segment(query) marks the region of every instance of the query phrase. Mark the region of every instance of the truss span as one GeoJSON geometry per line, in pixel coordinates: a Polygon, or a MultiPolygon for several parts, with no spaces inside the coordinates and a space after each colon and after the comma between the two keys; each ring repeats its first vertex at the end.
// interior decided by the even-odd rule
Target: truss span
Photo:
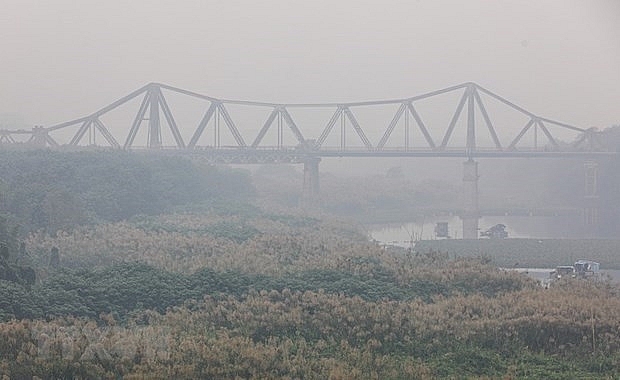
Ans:
{"type": "Polygon", "coordinates": [[[272,103],[221,99],[159,83],[150,83],[84,117],[46,127],[37,126],[30,130],[0,130],[0,143],[5,145],[25,143],[30,145],[60,147],[100,146],[115,149],[154,149],[194,151],[213,156],[215,160],[262,161],[267,158],[280,161],[299,161],[299,155],[330,156],[372,156],[517,157],[607,154],[596,130],[582,128],[540,116],[474,83],[466,83],[406,98],[372,101],[340,103],[272,103]],[[193,102],[193,112],[198,114],[191,123],[185,114],[190,112],[183,102],[193,102]]]}

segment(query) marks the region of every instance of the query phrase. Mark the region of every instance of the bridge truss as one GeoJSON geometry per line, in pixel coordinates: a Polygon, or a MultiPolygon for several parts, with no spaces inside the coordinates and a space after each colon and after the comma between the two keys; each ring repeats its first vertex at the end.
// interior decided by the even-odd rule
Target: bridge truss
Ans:
{"type": "Polygon", "coordinates": [[[306,155],[323,157],[366,156],[428,156],[451,157],[520,156],[574,156],[606,153],[596,128],[585,129],[539,116],[474,83],[466,83],[403,99],[343,103],[289,104],[219,99],[159,83],[150,83],[87,116],[47,127],[38,126],[30,130],[0,130],[0,145],[20,144],[20,135],[28,138],[21,143],[42,147],[65,147],[96,146],[128,150],[144,149],[198,151],[222,162],[298,162],[306,155]],[[169,95],[200,102],[202,110],[198,123],[177,123],[175,116],[184,112],[182,102],[173,109],[168,100],[169,95]],[[454,108],[444,105],[430,114],[420,111],[424,102],[447,96],[457,100],[454,108]],[[513,127],[507,128],[504,122],[497,121],[488,108],[489,101],[513,114],[513,127]],[[264,116],[252,120],[241,127],[237,121],[248,108],[258,109],[264,116]],[[109,122],[104,120],[120,108],[129,108],[130,120],[109,122]],[[389,110],[381,115],[360,121],[360,115],[379,108],[389,110]],[[443,123],[428,120],[438,114],[451,116],[443,123]],[[301,110],[311,117],[304,123],[294,114],[301,110]],[[227,142],[223,144],[223,136],[227,136],[227,142]],[[210,141],[206,136],[210,129],[210,141]],[[527,144],[524,136],[530,136],[527,144]]]}

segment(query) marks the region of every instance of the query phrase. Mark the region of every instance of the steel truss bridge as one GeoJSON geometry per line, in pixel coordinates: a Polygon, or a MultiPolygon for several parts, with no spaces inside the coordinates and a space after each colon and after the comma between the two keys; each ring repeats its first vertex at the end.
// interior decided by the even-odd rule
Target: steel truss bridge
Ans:
{"type": "Polygon", "coordinates": [[[606,150],[602,133],[595,128],[581,128],[538,115],[474,83],[466,83],[402,99],[341,103],[273,103],[220,99],[164,84],[150,83],[84,117],[49,126],[36,126],[29,130],[0,130],[0,147],[83,149],[94,146],[108,149],[156,151],[199,155],[201,159],[214,163],[304,163],[303,201],[308,205],[316,204],[319,191],[318,164],[323,157],[454,157],[466,159],[463,165],[464,206],[460,213],[463,223],[463,238],[478,238],[478,221],[482,213],[478,203],[478,165],[475,159],[487,157],[558,158],[581,158],[585,159],[584,224],[596,226],[598,222],[598,171],[595,159],[605,156],[615,156],[619,152],[606,150]],[[194,102],[199,110],[192,122],[186,116],[188,107],[183,102],[194,102]],[[428,102],[440,98],[441,104],[428,112],[428,102]],[[436,120],[438,115],[446,117],[442,123],[436,120]],[[383,111],[369,117],[376,108],[383,111]],[[247,109],[256,111],[248,117],[247,109]]]}
{"type": "Polygon", "coordinates": [[[96,146],[128,150],[171,150],[195,151],[215,162],[243,163],[264,162],[302,162],[309,157],[573,157],[615,154],[604,149],[599,132],[595,128],[585,129],[537,115],[474,83],[466,83],[403,99],[340,103],[294,104],[245,101],[220,99],[159,83],[150,83],[87,116],[50,126],[36,126],[30,130],[0,130],[0,144],[45,147],[75,147],[96,146]],[[194,125],[178,124],[166,95],[202,102],[201,119],[194,125]],[[429,123],[418,107],[421,103],[448,95],[457,94],[458,100],[454,108],[444,106],[433,112],[452,116],[444,125],[429,123]],[[523,123],[511,129],[494,120],[488,109],[487,102],[493,102],[512,112],[523,123]],[[248,108],[259,109],[265,116],[240,126],[236,119],[248,108]],[[120,108],[133,107],[127,120],[110,122],[105,119],[120,108]],[[390,109],[387,113],[366,122],[360,122],[358,115],[377,108],[390,109]],[[313,120],[307,124],[292,115],[301,110],[308,112],[313,120]],[[526,144],[524,136],[534,136],[526,144]],[[368,137],[372,133],[376,136],[375,141],[368,137]],[[229,141],[223,144],[224,135],[229,141]]]}

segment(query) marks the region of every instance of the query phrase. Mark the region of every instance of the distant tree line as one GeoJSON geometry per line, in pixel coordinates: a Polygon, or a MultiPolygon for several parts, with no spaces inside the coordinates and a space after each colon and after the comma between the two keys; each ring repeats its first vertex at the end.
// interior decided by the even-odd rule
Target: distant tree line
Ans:
{"type": "Polygon", "coordinates": [[[43,150],[39,151],[0,151],[0,212],[7,215],[25,231],[43,229],[53,231],[90,223],[123,220],[139,214],[156,214],[169,211],[175,207],[208,201],[218,198],[229,198],[249,196],[254,192],[248,175],[243,172],[195,163],[184,157],[101,151],[62,152],[43,150]]]}

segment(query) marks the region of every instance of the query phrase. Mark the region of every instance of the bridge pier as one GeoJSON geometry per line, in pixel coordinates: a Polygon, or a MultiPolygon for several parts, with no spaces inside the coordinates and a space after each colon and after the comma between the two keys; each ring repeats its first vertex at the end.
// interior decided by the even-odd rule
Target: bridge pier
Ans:
{"type": "Polygon", "coordinates": [[[304,171],[302,195],[302,207],[313,207],[317,205],[319,200],[319,164],[321,160],[319,157],[309,157],[303,160],[304,167],[304,171]]]}
{"type": "Polygon", "coordinates": [[[463,210],[461,215],[463,230],[463,239],[478,239],[479,221],[480,214],[478,198],[478,163],[470,158],[463,163],[463,210]]]}
{"type": "Polygon", "coordinates": [[[584,200],[583,219],[585,232],[593,237],[597,234],[599,225],[599,199],[598,162],[591,160],[584,162],[584,172],[585,176],[584,181],[584,200]]]}

